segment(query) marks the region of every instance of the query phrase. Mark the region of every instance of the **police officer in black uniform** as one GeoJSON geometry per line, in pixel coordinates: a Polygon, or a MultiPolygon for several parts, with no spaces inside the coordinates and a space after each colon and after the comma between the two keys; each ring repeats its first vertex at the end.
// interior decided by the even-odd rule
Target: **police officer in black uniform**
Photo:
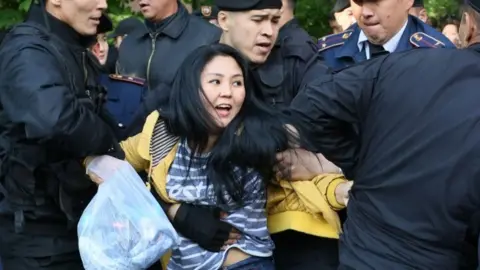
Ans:
{"type": "Polygon", "coordinates": [[[220,11],[218,19],[223,32],[220,42],[225,43],[239,50],[252,63],[252,74],[258,86],[267,102],[274,106],[288,106],[304,82],[316,77],[327,70],[324,66],[309,65],[309,62],[316,53],[318,49],[315,43],[306,31],[302,29],[293,15],[295,7],[295,1],[285,1],[284,14],[279,13],[283,5],[282,0],[258,0],[238,1],[216,0],[216,5],[220,11]],[[252,10],[265,10],[265,16],[254,16],[255,26],[241,13],[252,10]],[[228,24],[236,19],[238,23],[228,24]]]}
{"type": "Polygon", "coordinates": [[[94,64],[95,58],[85,49],[94,43],[97,30],[104,31],[104,23],[109,23],[101,13],[107,9],[106,1],[96,1],[97,5],[72,11],[73,6],[59,5],[53,1],[44,0],[39,4],[33,4],[26,21],[14,27],[5,38],[0,49],[0,190],[4,197],[0,202],[0,255],[5,269],[14,270],[57,269],[79,270],[83,268],[78,249],[76,225],[84,209],[97,190],[96,185],[86,176],[82,161],[86,156],[108,154],[120,158],[124,156],[118,145],[108,117],[102,107],[104,92],[96,83],[95,79],[99,73],[94,64]]]}
{"type": "Polygon", "coordinates": [[[480,54],[471,50],[441,49],[420,49],[378,57],[316,80],[299,93],[291,105],[291,113],[304,136],[315,144],[327,158],[340,166],[348,179],[355,179],[348,202],[348,218],[344,224],[340,242],[340,269],[458,269],[464,258],[464,238],[480,207],[480,193],[478,157],[480,150],[480,111],[478,86],[480,82],[480,54]]]}
{"type": "Polygon", "coordinates": [[[316,42],[300,25],[298,20],[295,18],[296,0],[282,0],[283,10],[281,17],[279,34],[271,53],[266,62],[257,68],[258,77],[262,84],[262,88],[272,104],[281,104],[288,106],[300,88],[302,84],[318,76],[324,70],[322,66],[308,65],[309,61],[313,58],[318,50],[316,42]],[[283,66],[283,71],[275,70],[277,65],[283,66]],[[281,82],[280,86],[275,84],[281,82]],[[276,76],[277,73],[282,75],[276,76]]]}
{"type": "Polygon", "coordinates": [[[163,84],[167,85],[171,85],[177,70],[186,56],[198,47],[205,44],[210,44],[218,41],[219,35],[219,29],[212,25],[195,16],[191,16],[186,9],[183,4],[176,0],[161,1],[159,5],[157,2],[139,1],[142,13],[145,18],[145,27],[136,29],[125,38],[120,46],[117,70],[119,74],[142,78],[147,80],[147,86],[148,90],[152,90],[163,84]]]}
{"type": "MultiPolygon", "coordinates": [[[[462,17],[459,29],[459,35],[461,47],[466,49],[473,50],[480,53],[480,0],[469,0],[462,8],[462,17]]],[[[465,259],[463,260],[464,264],[461,269],[476,269],[478,266],[478,253],[479,249],[478,246],[480,243],[479,239],[480,235],[480,211],[478,211],[471,223],[467,234],[465,238],[465,259]]]]}

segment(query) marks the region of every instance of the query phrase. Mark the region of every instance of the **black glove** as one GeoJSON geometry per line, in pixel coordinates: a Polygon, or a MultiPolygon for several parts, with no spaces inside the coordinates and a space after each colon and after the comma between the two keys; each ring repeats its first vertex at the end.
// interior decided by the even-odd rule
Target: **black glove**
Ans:
{"type": "Polygon", "coordinates": [[[228,239],[233,227],[229,224],[220,220],[220,209],[213,207],[199,206],[187,204],[181,204],[174,218],[173,223],[174,228],[185,237],[198,244],[203,248],[211,252],[219,252],[220,250],[228,239]]]}

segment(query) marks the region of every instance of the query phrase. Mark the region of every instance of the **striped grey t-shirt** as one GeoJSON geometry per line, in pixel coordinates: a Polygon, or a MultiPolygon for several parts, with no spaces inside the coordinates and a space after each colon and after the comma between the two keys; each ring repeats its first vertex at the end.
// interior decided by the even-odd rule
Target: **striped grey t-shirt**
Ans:
{"type": "MultiPolygon", "coordinates": [[[[218,270],[222,266],[227,252],[229,248],[237,248],[252,256],[265,257],[271,257],[274,245],[268,233],[265,207],[266,201],[266,191],[259,174],[249,171],[249,179],[245,187],[244,204],[242,208],[235,207],[235,203],[226,194],[225,198],[227,205],[221,209],[229,214],[223,221],[231,224],[241,232],[242,237],[225,251],[221,251],[217,253],[206,251],[197,244],[180,235],[181,241],[179,245],[172,250],[172,256],[167,268],[169,270],[218,270]]],[[[190,159],[190,150],[185,142],[181,140],[174,161],[168,173],[166,187],[169,197],[177,201],[190,203],[198,205],[218,205],[214,190],[212,185],[207,185],[206,168],[208,154],[203,155],[190,159]],[[189,164],[191,170],[188,172],[189,164]]]]}

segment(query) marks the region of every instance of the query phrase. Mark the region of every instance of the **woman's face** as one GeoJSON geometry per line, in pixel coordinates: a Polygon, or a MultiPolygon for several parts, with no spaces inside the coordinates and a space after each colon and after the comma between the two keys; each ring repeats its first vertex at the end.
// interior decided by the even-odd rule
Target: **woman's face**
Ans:
{"type": "Polygon", "coordinates": [[[106,35],[104,34],[98,34],[97,37],[97,41],[93,47],[92,48],[92,53],[96,56],[102,66],[105,64],[107,59],[109,47],[107,41],[106,35]]]}
{"type": "Polygon", "coordinates": [[[207,64],[201,74],[201,83],[204,93],[204,106],[220,128],[226,127],[235,117],[239,112],[243,104],[245,97],[245,90],[243,73],[240,67],[232,57],[228,56],[216,56],[207,64]]]}

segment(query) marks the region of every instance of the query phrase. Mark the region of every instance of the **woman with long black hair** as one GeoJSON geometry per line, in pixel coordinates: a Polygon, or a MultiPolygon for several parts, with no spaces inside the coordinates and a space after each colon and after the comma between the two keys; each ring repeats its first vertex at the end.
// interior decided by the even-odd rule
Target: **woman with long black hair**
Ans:
{"type": "MultiPolygon", "coordinates": [[[[203,206],[219,206],[224,213],[221,218],[240,232],[237,239],[227,242],[221,251],[209,251],[186,237],[182,237],[181,244],[173,250],[167,269],[252,269],[275,269],[271,258],[274,245],[268,232],[265,209],[266,197],[266,183],[275,176],[272,169],[277,165],[276,152],[285,150],[293,140],[285,126],[287,122],[283,115],[272,110],[257,99],[255,92],[249,85],[247,75],[247,65],[237,51],[226,45],[216,44],[201,47],[187,57],[174,82],[167,106],[154,112],[149,116],[141,133],[123,142],[122,147],[125,152],[127,161],[138,170],[148,170],[149,179],[157,196],[161,201],[174,204],[167,212],[174,222],[182,214],[180,205],[185,203],[203,206]]],[[[103,156],[87,160],[87,164],[95,164],[111,169],[117,160],[107,156],[103,156]]],[[[99,175],[91,175],[93,180],[100,183],[99,175]]]]}

